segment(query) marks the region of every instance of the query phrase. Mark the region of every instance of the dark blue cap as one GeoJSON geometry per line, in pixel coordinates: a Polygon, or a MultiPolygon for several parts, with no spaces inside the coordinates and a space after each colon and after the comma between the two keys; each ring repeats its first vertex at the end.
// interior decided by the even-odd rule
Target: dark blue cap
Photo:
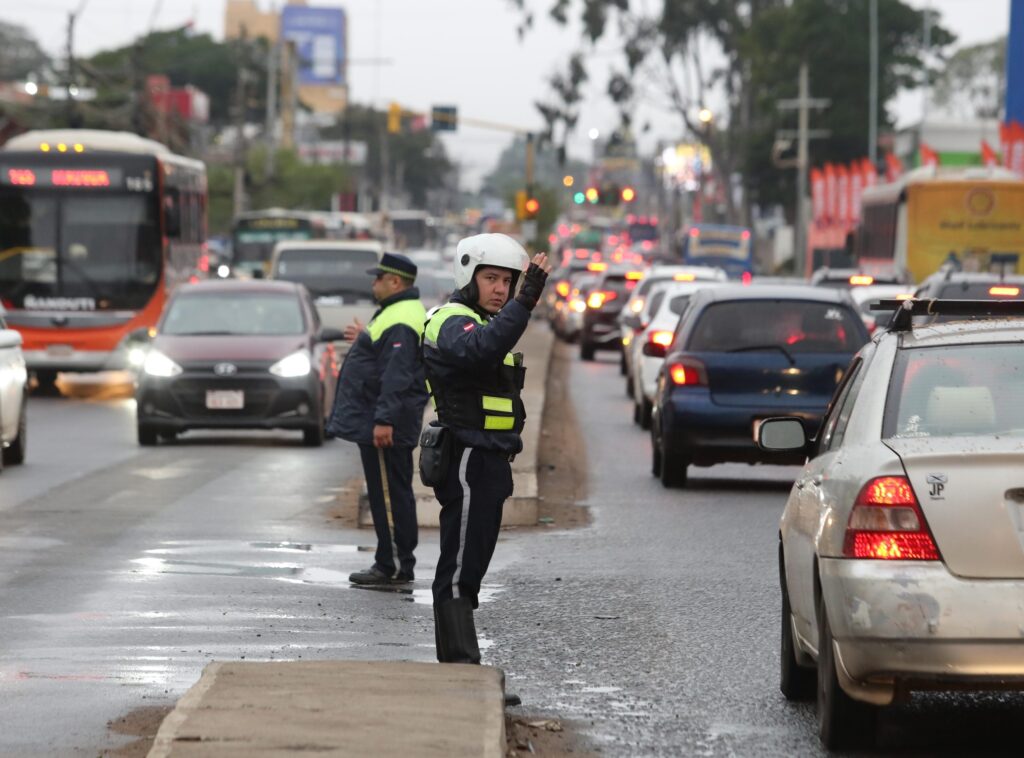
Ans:
{"type": "Polygon", "coordinates": [[[388,253],[384,253],[377,267],[367,270],[368,274],[375,276],[388,273],[397,275],[414,281],[418,270],[416,264],[406,256],[400,254],[388,253]]]}

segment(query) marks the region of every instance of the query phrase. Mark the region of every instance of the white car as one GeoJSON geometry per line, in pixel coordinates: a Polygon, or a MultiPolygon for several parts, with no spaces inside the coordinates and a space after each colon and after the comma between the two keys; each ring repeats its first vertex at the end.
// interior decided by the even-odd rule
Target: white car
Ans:
{"type": "Polygon", "coordinates": [[[634,354],[629,348],[640,332],[645,329],[649,320],[648,295],[654,285],[670,282],[716,281],[723,282],[727,281],[727,275],[722,269],[702,266],[688,266],[669,264],[660,264],[647,269],[635,287],[630,298],[618,316],[623,347],[621,369],[626,378],[626,394],[632,398],[634,394],[634,354]]]}
{"type": "Polygon", "coordinates": [[[20,333],[7,327],[2,309],[0,309],[0,445],[2,452],[0,459],[0,470],[4,464],[20,464],[24,461],[27,443],[27,426],[26,405],[28,392],[26,364],[21,350],[22,340],[20,333]]]}
{"type": "Polygon", "coordinates": [[[779,550],[781,590],[781,690],[788,699],[817,698],[820,737],[827,748],[853,747],[872,740],[878,708],[905,699],[913,689],[1024,689],[1024,318],[1024,302],[902,301],[892,329],[880,333],[855,356],[834,395],[816,440],[807,441],[798,419],[763,420],[756,435],[763,450],[808,452],[809,458],[790,493],[781,521],[779,550]],[[927,313],[964,316],[993,315],[1016,316],[913,326],[911,316],[927,313]]]}
{"type": "Polygon", "coordinates": [[[654,285],[650,291],[644,311],[644,328],[635,335],[626,349],[630,354],[629,362],[632,369],[631,385],[634,410],[632,419],[644,429],[649,429],[659,373],[664,362],[664,350],[651,350],[646,345],[653,344],[666,348],[670,345],[681,315],[685,310],[691,295],[702,288],[720,285],[715,281],[678,281],[670,280],[654,285]]]}

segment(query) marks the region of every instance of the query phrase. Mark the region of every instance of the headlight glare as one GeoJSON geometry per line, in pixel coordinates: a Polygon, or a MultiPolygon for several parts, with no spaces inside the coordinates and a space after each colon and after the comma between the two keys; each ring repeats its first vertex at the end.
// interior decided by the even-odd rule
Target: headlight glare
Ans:
{"type": "Polygon", "coordinates": [[[157,350],[151,349],[146,356],[143,365],[143,369],[146,374],[151,376],[158,377],[167,378],[176,376],[182,373],[183,369],[176,363],[165,355],[157,350]]]}
{"type": "Polygon", "coordinates": [[[308,375],[312,369],[312,365],[309,353],[305,350],[301,350],[287,356],[273,365],[269,370],[274,375],[284,378],[294,378],[308,375]]]}

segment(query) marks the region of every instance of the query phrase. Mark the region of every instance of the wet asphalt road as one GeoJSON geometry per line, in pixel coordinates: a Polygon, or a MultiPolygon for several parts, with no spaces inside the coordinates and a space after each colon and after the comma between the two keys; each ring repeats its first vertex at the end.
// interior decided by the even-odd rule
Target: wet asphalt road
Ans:
{"type": "MultiPolygon", "coordinates": [[[[28,462],[0,476],[0,755],[99,755],[132,739],[109,733],[106,723],[142,706],[170,706],[190,687],[210,660],[351,659],[434,660],[429,585],[437,555],[436,531],[422,531],[415,590],[408,594],[350,589],[347,573],[370,565],[370,532],[339,528],[326,512],[360,475],[355,447],[339,441],[308,450],[290,433],[192,433],[174,444],[142,449],[135,444],[133,401],[86,393],[84,398],[31,398],[28,462]]],[[[813,705],[788,705],[777,690],[778,591],[775,557],[777,523],[794,469],[725,466],[694,470],[688,490],[666,492],[649,473],[649,441],[632,421],[621,378],[609,356],[593,364],[572,363],[573,393],[590,463],[589,499],[594,524],[574,531],[506,532],[501,538],[477,618],[486,662],[506,668],[510,687],[525,697],[524,711],[566,717],[604,755],[819,755],[813,705]]],[[[1015,738],[1024,700],[1016,696],[925,696],[885,717],[881,746],[902,755],[1020,753],[1015,738]]]]}

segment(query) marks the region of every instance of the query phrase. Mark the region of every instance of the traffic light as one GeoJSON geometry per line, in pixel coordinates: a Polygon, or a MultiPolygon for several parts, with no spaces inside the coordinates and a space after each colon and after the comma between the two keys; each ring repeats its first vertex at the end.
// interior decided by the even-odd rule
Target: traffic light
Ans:
{"type": "Polygon", "coordinates": [[[525,215],[525,219],[530,220],[536,219],[540,209],[540,201],[535,197],[532,196],[527,198],[524,205],[525,215]]]}
{"type": "Polygon", "coordinates": [[[633,187],[626,185],[621,190],[621,198],[622,202],[629,203],[633,201],[636,197],[636,192],[633,187]]]}
{"type": "Polygon", "coordinates": [[[597,204],[600,198],[600,194],[599,190],[595,187],[588,187],[585,192],[585,199],[591,204],[597,204]]]}
{"type": "Polygon", "coordinates": [[[396,102],[392,102],[389,106],[387,116],[387,129],[389,133],[399,133],[401,129],[402,106],[396,102]]]}
{"type": "Polygon", "coordinates": [[[586,201],[586,197],[584,191],[576,191],[573,196],[573,202],[578,205],[582,205],[586,201]]]}
{"type": "Polygon", "coordinates": [[[527,191],[523,190],[517,190],[515,196],[515,219],[521,221],[527,219],[527,212],[526,207],[528,199],[527,191]]]}

